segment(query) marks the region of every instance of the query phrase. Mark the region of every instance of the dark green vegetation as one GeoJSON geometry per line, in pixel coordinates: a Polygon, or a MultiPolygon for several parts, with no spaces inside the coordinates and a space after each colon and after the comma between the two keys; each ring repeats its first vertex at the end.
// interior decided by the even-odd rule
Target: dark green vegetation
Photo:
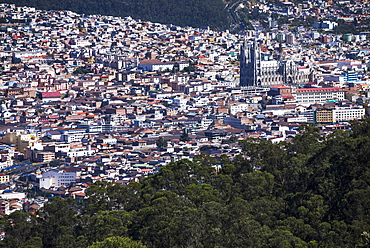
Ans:
{"type": "Polygon", "coordinates": [[[84,67],[80,67],[82,66],[78,67],[74,70],[73,74],[77,75],[80,74],[86,74],[91,72],[90,70],[84,67]]]}
{"type": "Polygon", "coordinates": [[[127,186],[96,183],[89,188],[87,202],[76,202],[71,199],[53,198],[36,216],[18,212],[4,218],[1,224],[7,235],[0,245],[7,247],[87,247],[95,242],[94,247],[102,247],[116,242],[128,245],[123,247],[220,247],[369,247],[370,215],[370,118],[362,122],[353,122],[351,131],[337,131],[328,137],[323,138],[314,127],[302,126],[301,134],[295,137],[292,142],[274,145],[267,141],[251,139],[242,141],[248,160],[240,154],[231,161],[223,154],[220,161],[205,155],[200,155],[192,161],[182,160],[161,168],[160,172],[139,183],[132,183],[127,186]],[[217,171],[211,166],[217,163],[221,169],[217,171]],[[253,166],[261,166],[261,171],[252,170],[253,166]],[[119,239],[114,237],[128,237],[119,239]]]}
{"type": "Polygon", "coordinates": [[[20,6],[33,6],[39,9],[48,10],[70,10],[78,13],[89,14],[99,14],[126,17],[129,16],[138,19],[166,24],[172,24],[182,26],[187,26],[198,27],[209,26],[216,29],[227,29],[229,25],[226,12],[224,9],[225,5],[221,0],[188,0],[184,1],[164,0],[103,0],[62,0],[58,1],[42,0],[1,0],[0,3],[14,3],[20,6]]]}

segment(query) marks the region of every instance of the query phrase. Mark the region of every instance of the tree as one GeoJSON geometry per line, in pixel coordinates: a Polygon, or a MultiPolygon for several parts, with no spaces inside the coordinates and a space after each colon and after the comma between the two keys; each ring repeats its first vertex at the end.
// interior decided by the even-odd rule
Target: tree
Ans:
{"type": "Polygon", "coordinates": [[[74,71],[73,74],[77,75],[80,74],[86,74],[91,72],[90,70],[84,67],[80,66],[81,67],[77,67],[74,71]]]}
{"type": "Polygon", "coordinates": [[[287,148],[289,152],[296,153],[308,154],[310,155],[314,154],[322,147],[322,143],[323,139],[320,135],[319,133],[319,129],[315,127],[307,125],[301,125],[298,130],[300,133],[300,135],[295,136],[292,141],[291,144],[289,144],[287,148]]]}
{"type": "Polygon", "coordinates": [[[350,131],[337,130],[324,138],[312,127],[302,126],[301,131],[290,143],[273,144],[269,141],[250,139],[240,142],[244,147],[244,153],[229,157],[224,154],[218,159],[209,155],[201,154],[193,157],[193,161],[185,159],[161,167],[159,172],[137,183],[131,183],[127,186],[103,182],[97,182],[88,188],[84,208],[77,212],[74,199],[53,198],[38,212],[38,216],[23,213],[19,211],[0,219],[0,228],[6,235],[0,242],[0,247],[77,247],[137,247],[132,245],[155,247],[363,247],[369,247],[369,236],[366,232],[370,229],[369,213],[370,209],[370,171],[369,167],[370,155],[370,121],[366,119],[353,122],[350,131]],[[138,243],[133,240],[141,240],[144,244],[138,243]]]}
{"type": "Polygon", "coordinates": [[[363,232],[361,235],[361,239],[358,245],[356,245],[356,247],[363,248],[369,247],[370,245],[370,236],[368,232],[363,232]]]}
{"type": "Polygon", "coordinates": [[[86,200],[87,205],[84,211],[89,214],[93,214],[98,212],[99,211],[111,210],[114,206],[108,194],[108,189],[111,185],[110,183],[106,182],[96,182],[96,183],[90,186],[87,192],[88,199],[86,200]]]}
{"type": "Polygon", "coordinates": [[[36,225],[36,217],[28,213],[24,213],[20,211],[15,211],[9,215],[4,218],[0,219],[1,220],[0,225],[1,225],[1,229],[6,235],[4,239],[0,244],[1,247],[21,247],[27,244],[28,241],[33,238],[36,233],[35,229],[36,225]]]}
{"type": "Polygon", "coordinates": [[[190,141],[189,135],[188,134],[185,129],[184,129],[180,137],[180,141],[186,142],[190,141]]]}
{"type": "Polygon", "coordinates": [[[156,141],[156,144],[159,149],[161,149],[165,147],[167,147],[167,142],[163,137],[159,137],[156,141]]]}
{"type": "Polygon", "coordinates": [[[49,166],[52,167],[57,167],[64,161],[57,159],[55,160],[53,160],[49,162],[49,166]]]}
{"type": "Polygon", "coordinates": [[[89,248],[146,248],[145,244],[144,246],[140,241],[134,241],[127,237],[118,237],[114,236],[116,237],[111,237],[107,238],[103,241],[99,242],[96,242],[88,247],[89,248]]]}
{"type": "Polygon", "coordinates": [[[86,215],[82,216],[79,221],[79,225],[77,229],[79,235],[87,237],[90,243],[98,241],[102,241],[108,237],[121,236],[128,236],[128,227],[132,222],[132,218],[130,214],[123,210],[116,210],[114,211],[100,211],[92,215],[86,215]]]}
{"type": "Polygon", "coordinates": [[[40,221],[40,231],[43,236],[43,242],[44,246],[49,247],[60,247],[63,242],[65,244],[66,240],[69,240],[69,246],[74,240],[74,226],[77,220],[76,215],[76,210],[73,205],[76,204],[72,198],[64,199],[60,197],[54,197],[48,202],[44,206],[39,213],[42,218],[40,221]]]}

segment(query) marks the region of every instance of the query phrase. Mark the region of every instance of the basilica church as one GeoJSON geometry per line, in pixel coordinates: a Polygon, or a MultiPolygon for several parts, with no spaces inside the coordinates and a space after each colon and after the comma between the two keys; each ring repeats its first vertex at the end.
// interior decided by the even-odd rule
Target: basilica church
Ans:
{"type": "Polygon", "coordinates": [[[245,41],[241,48],[240,59],[240,86],[243,87],[267,87],[277,85],[291,85],[304,84],[312,81],[313,71],[307,67],[299,68],[295,62],[291,60],[265,60],[261,50],[260,43],[255,41],[249,42],[245,41]]]}

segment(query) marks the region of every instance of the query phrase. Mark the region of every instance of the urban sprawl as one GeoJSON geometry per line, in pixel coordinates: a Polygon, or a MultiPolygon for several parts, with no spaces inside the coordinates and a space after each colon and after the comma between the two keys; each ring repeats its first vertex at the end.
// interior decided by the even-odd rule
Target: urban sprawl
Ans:
{"type": "Polygon", "coordinates": [[[43,11],[30,7],[17,7],[11,4],[0,4],[0,171],[0,215],[8,214],[16,210],[35,211],[42,206],[49,196],[69,196],[79,199],[86,198],[85,190],[95,181],[106,181],[125,185],[156,173],[159,168],[171,162],[206,154],[216,158],[225,155],[232,159],[243,153],[238,141],[248,138],[260,138],[275,143],[288,142],[299,133],[301,124],[318,126],[323,137],[338,129],[349,129],[349,121],[363,118],[367,114],[370,83],[370,50],[368,32],[339,34],[330,31],[338,25],[337,21],[366,21],[368,6],[363,2],[339,1],[340,5],[332,6],[330,2],[308,1],[298,6],[286,1],[283,8],[260,3],[248,5],[251,10],[305,20],[306,16],[322,15],[322,21],[313,23],[311,27],[280,25],[270,17],[267,30],[257,21],[251,21],[254,29],[236,34],[226,31],[214,31],[207,27],[201,28],[181,27],[118,17],[95,15],[83,15],[68,11],[43,11]]]}

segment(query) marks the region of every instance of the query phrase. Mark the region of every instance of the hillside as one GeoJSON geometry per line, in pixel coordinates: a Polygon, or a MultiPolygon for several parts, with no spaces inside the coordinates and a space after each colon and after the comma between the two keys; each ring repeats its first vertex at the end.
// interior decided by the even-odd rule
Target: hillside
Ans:
{"type": "Polygon", "coordinates": [[[245,148],[243,153],[231,159],[224,155],[218,160],[207,155],[198,155],[193,161],[183,160],[162,167],[158,173],[138,183],[131,183],[127,186],[102,182],[97,182],[88,189],[88,199],[81,201],[54,197],[35,215],[17,211],[0,220],[0,225],[7,236],[0,241],[0,247],[164,247],[305,247],[309,248],[324,247],[369,247],[370,243],[369,229],[370,189],[370,118],[360,121],[353,122],[350,131],[337,130],[327,137],[321,136],[318,129],[310,126],[302,126],[300,130],[301,134],[293,138],[291,142],[274,145],[269,141],[254,139],[248,139],[241,142],[245,148]],[[118,243],[122,246],[109,246],[110,243],[118,243]],[[253,170],[257,165],[261,170],[253,170]]]}
{"type": "Polygon", "coordinates": [[[172,24],[182,26],[187,26],[198,27],[209,26],[216,29],[225,29],[229,27],[226,10],[224,10],[225,4],[220,0],[189,0],[185,1],[163,0],[142,0],[138,1],[134,0],[107,0],[103,1],[95,0],[63,0],[59,1],[37,0],[15,0],[7,1],[1,0],[0,3],[13,3],[19,6],[31,6],[45,10],[70,10],[78,13],[87,14],[98,14],[124,17],[129,16],[138,19],[166,24],[172,24]]]}

